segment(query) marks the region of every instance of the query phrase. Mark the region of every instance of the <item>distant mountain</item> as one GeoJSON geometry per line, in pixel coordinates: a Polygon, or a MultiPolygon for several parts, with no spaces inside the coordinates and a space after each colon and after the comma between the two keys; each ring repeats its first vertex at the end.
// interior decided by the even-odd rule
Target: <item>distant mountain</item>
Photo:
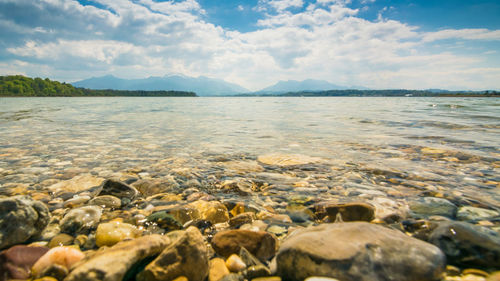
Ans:
{"type": "MultiPolygon", "coordinates": [[[[294,80],[282,81],[258,91],[258,93],[284,93],[289,92],[312,91],[316,91],[339,90],[352,89],[352,87],[347,87],[336,85],[326,81],[322,80],[306,79],[308,80],[298,81],[294,80]]],[[[367,88],[361,87],[355,87],[358,89],[365,89],[367,88]]]]}
{"type": "Polygon", "coordinates": [[[152,77],[141,79],[124,79],[109,75],[99,77],[95,77],[72,83],[72,86],[93,89],[133,90],[158,91],[162,90],[185,91],[194,92],[201,96],[206,96],[229,95],[248,92],[248,90],[236,84],[225,82],[224,80],[209,78],[201,76],[196,78],[180,75],[173,75],[161,77],[152,77]]]}

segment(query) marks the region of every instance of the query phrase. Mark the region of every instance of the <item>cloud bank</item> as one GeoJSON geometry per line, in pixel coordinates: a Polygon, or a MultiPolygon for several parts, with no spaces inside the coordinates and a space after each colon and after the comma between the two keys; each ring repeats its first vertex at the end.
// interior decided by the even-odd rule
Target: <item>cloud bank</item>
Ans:
{"type": "MultiPolygon", "coordinates": [[[[259,28],[249,32],[232,31],[208,22],[204,8],[195,0],[158,2],[151,0],[94,0],[92,5],[85,5],[73,0],[0,0],[0,45],[0,74],[20,73],[31,76],[49,77],[65,81],[73,81],[90,77],[111,74],[127,78],[138,78],[176,73],[192,76],[206,76],[223,79],[256,90],[282,80],[324,79],[333,83],[347,86],[358,85],[373,88],[401,88],[498,89],[500,73],[498,54],[495,50],[500,40],[500,30],[478,29],[447,29],[423,32],[418,26],[411,26],[399,21],[383,18],[372,21],[360,17],[360,10],[352,8],[348,0],[318,0],[311,2],[299,0],[260,0],[254,9],[263,15],[255,24],[259,28]]],[[[369,7],[372,0],[362,2],[369,7]]]]}

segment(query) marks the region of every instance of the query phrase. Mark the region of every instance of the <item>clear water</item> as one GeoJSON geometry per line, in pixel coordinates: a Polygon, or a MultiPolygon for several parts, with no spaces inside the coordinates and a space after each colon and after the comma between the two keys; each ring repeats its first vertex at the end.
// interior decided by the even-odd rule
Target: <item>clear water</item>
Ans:
{"type": "Polygon", "coordinates": [[[398,181],[418,180],[448,190],[458,190],[475,198],[480,198],[490,206],[500,207],[499,185],[500,149],[500,98],[403,98],[387,97],[283,98],[139,98],[114,97],[110,98],[0,98],[0,184],[19,183],[36,184],[48,178],[58,178],[65,169],[80,168],[91,170],[97,167],[115,172],[136,167],[150,167],[162,159],[181,157],[198,164],[190,164],[204,171],[220,170],[218,159],[253,159],[262,154],[278,152],[322,157],[329,166],[346,175],[342,183],[350,182],[351,173],[360,172],[361,181],[381,183],[375,170],[390,171],[404,176],[398,181]],[[422,147],[443,150],[445,153],[423,153],[422,147]]]}

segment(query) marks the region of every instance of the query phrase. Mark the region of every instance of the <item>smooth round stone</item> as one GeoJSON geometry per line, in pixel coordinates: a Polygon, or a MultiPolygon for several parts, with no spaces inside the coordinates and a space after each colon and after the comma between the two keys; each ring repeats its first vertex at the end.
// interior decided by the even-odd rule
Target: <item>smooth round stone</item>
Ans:
{"type": "Polygon", "coordinates": [[[317,213],[326,213],[330,222],[341,221],[349,222],[352,221],[370,221],[374,219],[375,209],[372,205],[362,202],[351,202],[349,203],[332,203],[320,204],[316,206],[317,213]]]}
{"type": "Polygon", "coordinates": [[[226,267],[232,272],[239,272],[245,269],[246,268],[246,264],[243,261],[238,255],[234,254],[232,254],[226,261],[226,267]]]}
{"type": "Polygon", "coordinates": [[[96,233],[96,244],[98,247],[107,246],[111,246],[123,240],[128,239],[132,239],[140,236],[141,232],[133,225],[125,223],[118,221],[114,221],[106,223],[102,223],[98,225],[96,233]]]}
{"type": "Polygon", "coordinates": [[[181,229],[183,225],[173,216],[168,212],[166,211],[160,211],[152,214],[147,217],[146,218],[147,223],[150,224],[154,224],[164,229],[171,230],[176,230],[181,229]]]}
{"type": "Polygon", "coordinates": [[[63,233],[61,233],[52,238],[48,245],[49,248],[52,248],[60,246],[67,246],[72,244],[74,240],[73,236],[63,233]]]}
{"type": "Polygon", "coordinates": [[[296,154],[271,153],[269,154],[258,156],[258,161],[266,165],[285,166],[302,165],[316,163],[321,161],[321,158],[316,157],[312,157],[304,155],[296,154]]]}
{"type": "Polygon", "coordinates": [[[90,200],[90,196],[75,196],[72,198],[67,200],[63,203],[63,207],[66,208],[73,208],[79,206],[80,206],[86,203],[90,200]]]}
{"type": "Polygon", "coordinates": [[[274,256],[278,246],[278,242],[276,237],[268,232],[243,230],[239,229],[233,229],[235,230],[230,230],[218,232],[213,238],[211,242],[214,249],[220,256],[228,257],[232,254],[238,254],[243,246],[245,248],[251,253],[261,260],[266,260],[274,256]]]}
{"type": "Polygon", "coordinates": [[[278,236],[285,235],[287,233],[287,229],[284,227],[276,225],[272,225],[267,228],[267,232],[273,233],[274,234],[278,236]]]}
{"type": "Polygon", "coordinates": [[[96,197],[89,201],[89,205],[96,205],[105,208],[117,209],[121,207],[121,200],[118,198],[114,196],[110,195],[104,195],[96,197]]]}
{"type": "Polygon", "coordinates": [[[76,208],[69,211],[63,218],[60,223],[60,227],[62,232],[71,234],[76,233],[80,233],[84,234],[88,232],[92,229],[96,227],[102,215],[102,211],[101,207],[95,206],[83,206],[85,207],[76,208]]]}
{"type": "Polygon", "coordinates": [[[251,212],[247,212],[240,214],[233,217],[229,220],[229,225],[234,228],[240,227],[240,226],[244,224],[251,223],[256,219],[256,217],[255,213],[251,212]]]}
{"type": "Polygon", "coordinates": [[[95,177],[89,174],[84,174],[75,177],[69,180],[64,181],[51,185],[47,189],[55,194],[64,193],[77,193],[85,191],[89,191],[93,195],[98,194],[102,188],[101,184],[102,184],[104,180],[103,178],[95,177]]]}
{"type": "Polygon", "coordinates": [[[200,214],[200,218],[209,221],[214,224],[219,223],[227,222],[229,219],[229,214],[226,206],[220,202],[216,201],[209,201],[199,200],[194,202],[189,203],[187,206],[191,207],[197,210],[200,214]]]}
{"type": "Polygon", "coordinates": [[[461,207],[458,209],[457,218],[458,220],[462,220],[466,221],[469,220],[473,221],[478,220],[485,220],[494,217],[499,216],[499,214],[497,211],[481,208],[469,206],[464,206],[466,207],[461,207]]]}
{"type": "Polygon", "coordinates": [[[122,182],[110,179],[107,180],[102,183],[102,191],[98,194],[101,195],[111,195],[117,197],[121,199],[127,199],[131,200],[135,199],[138,194],[139,194],[138,190],[133,187],[122,182]]]}
{"type": "Polygon", "coordinates": [[[49,251],[49,248],[43,247],[36,247],[21,245],[17,245],[1,252],[0,253],[0,280],[22,279],[26,279],[30,278],[31,272],[31,268],[39,258],[49,251]]]}

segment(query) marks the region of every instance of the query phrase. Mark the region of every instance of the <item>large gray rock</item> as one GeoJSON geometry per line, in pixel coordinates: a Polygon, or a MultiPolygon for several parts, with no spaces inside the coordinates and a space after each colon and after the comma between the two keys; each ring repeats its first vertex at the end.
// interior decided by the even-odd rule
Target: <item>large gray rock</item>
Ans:
{"type": "Polygon", "coordinates": [[[202,235],[198,229],[194,227],[189,227],[186,231],[182,231],[173,238],[172,235],[167,235],[172,238],[173,243],[166,248],[154,261],[145,267],[144,271],[140,272],[137,276],[137,281],[152,281],[173,280],[180,276],[184,276],[191,281],[203,281],[208,275],[208,251],[202,235]]]}
{"type": "Polygon", "coordinates": [[[456,265],[469,267],[474,266],[488,268],[498,268],[500,265],[500,235],[495,232],[491,232],[464,222],[450,221],[445,222],[441,222],[431,233],[429,237],[429,242],[437,246],[446,254],[448,262],[456,265]]]}
{"type": "Polygon", "coordinates": [[[101,207],[97,206],[83,206],[85,207],[76,208],[69,211],[63,218],[60,223],[61,232],[73,234],[87,234],[91,230],[97,227],[98,224],[102,215],[102,211],[101,207]]]}
{"type": "Polygon", "coordinates": [[[50,221],[50,214],[48,208],[43,203],[33,200],[27,196],[15,196],[10,198],[0,199],[0,249],[2,249],[16,244],[25,242],[30,238],[41,233],[50,221]]]}
{"type": "Polygon", "coordinates": [[[86,258],[76,265],[69,275],[65,279],[65,281],[119,281],[123,280],[129,270],[141,262],[159,254],[172,241],[167,236],[155,235],[148,235],[133,240],[123,241],[109,248],[105,248],[86,258]]]}
{"type": "Polygon", "coordinates": [[[286,280],[302,280],[311,276],[322,276],[335,278],[345,281],[415,281],[438,280],[445,267],[445,258],[443,253],[436,247],[430,244],[410,237],[400,232],[377,225],[361,222],[325,224],[296,231],[283,243],[277,255],[277,273],[286,280]]]}

